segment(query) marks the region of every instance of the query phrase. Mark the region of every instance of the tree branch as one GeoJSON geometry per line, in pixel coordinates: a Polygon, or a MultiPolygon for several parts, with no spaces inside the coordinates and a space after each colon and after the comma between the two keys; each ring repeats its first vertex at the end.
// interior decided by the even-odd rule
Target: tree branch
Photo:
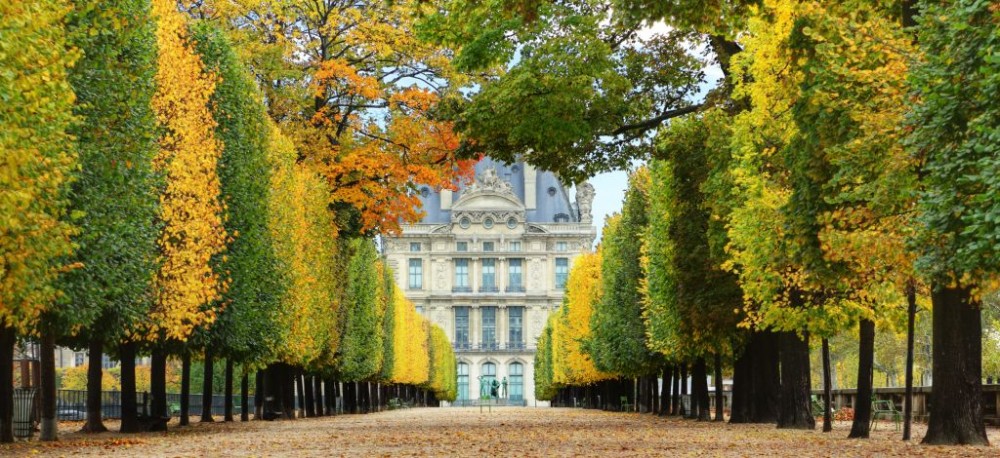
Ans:
{"type": "Polygon", "coordinates": [[[665,121],[669,119],[681,116],[699,111],[704,105],[698,104],[664,112],[657,116],[652,118],[635,123],[623,125],[612,132],[611,135],[617,136],[635,130],[646,131],[657,127],[665,121]]]}

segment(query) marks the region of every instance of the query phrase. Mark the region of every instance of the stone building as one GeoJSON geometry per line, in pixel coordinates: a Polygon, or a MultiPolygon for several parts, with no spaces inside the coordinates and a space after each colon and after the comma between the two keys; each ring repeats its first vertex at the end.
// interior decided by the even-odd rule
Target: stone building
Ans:
{"type": "Polygon", "coordinates": [[[459,405],[473,404],[480,396],[480,381],[507,380],[506,402],[510,404],[535,405],[533,364],[537,341],[549,314],[561,306],[566,278],[575,257],[591,249],[596,233],[590,213],[594,190],[588,182],[577,187],[573,203],[567,189],[554,174],[537,170],[525,163],[505,164],[485,159],[476,166],[476,180],[457,192],[421,188],[420,193],[426,215],[418,224],[404,225],[401,236],[385,239],[385,256],[396,275],[396,282],[423,315],[446,331],[452,342],[458,361],[459,405]]]}

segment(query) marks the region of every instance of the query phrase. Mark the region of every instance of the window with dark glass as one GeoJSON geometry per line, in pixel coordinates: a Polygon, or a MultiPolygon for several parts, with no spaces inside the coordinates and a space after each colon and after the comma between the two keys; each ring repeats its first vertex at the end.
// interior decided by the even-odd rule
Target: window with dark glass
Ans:
{"type": "Polygon", "coordinates": [[[566,282],[568,277],[569,267],[569,262],[568,258],[555,258],[555,286],[557,289],[561,289],[565,288],[566,282]]]}
{"type": "Polygon", "coordinates": [[[482,280],[480,290],[482,292],[498,292],[496,281],[496,259],[490,258],[486,258],[482,260],[482,280]]]}
{"type": "Polygon", "coordinates": [[[455,264],[455,273],[454,292],[467,292],[471,291],[469,281],[469,259],[465,258],[459,258],[454,260],[455,264]]]}
{"type": "Polygon", "coordinates": [[[467,252],[468,250],[468,242],[456,242],[456,251],[461,252],[467,252]]]}
{"type": "MultiPolygon", "coordinates": [[[[486,362],[481,366],[482,372],[482,378],[486,381],[485,386],[492,387],[492,382],[496,380],[496,365],[491,362],[486,362]]],[[[490,396],[490,392],[488,391],[484,393],[480,393],[480,398],[488,397],[490,396]]]]}
{"type": "Polygon", "coordinates": [[[455,346],[459,349],[467,349],[469,346],[469,307],[465,306],[454,307],[455,321],[455,346]]]}
{"type": "Polygon", "coordinates": [[[489,306],[487,307],[481,307],[480,309],[482,320],[482,344],[483,348],[490,349],[496,348],[496,307],[489,306]]]}
{"type": "Polygon", "coordinates": [[[523,259],[517,258],[508,259],[508,279],[507,292],[524,292],[523,276],[522,271],[523,259]]]}
{"type": "Polygon", "coordinates": [[[461,401],[469,399],[469,365],[465,363],[458,363],[457,368],[457,375],[458,379],[457,382],[457,399],[461,401]]]}
{"type": "Polygon", "coordinates": [[[422,289],[422,259],[410,259],[408,266],[408,289],[422,289]]]}
{"type": "Polygon", "coordinates": [[[512,401],[519,401],[523,400],[523,364],[518,362],[514,362],[509,365],[508,372],[509,372],[508,399],[512,401]]]}
{"type": "Polygon", "coordinates": [[[495,243],[493,242],[483,242],[483,252],[493,252],[495,247],[495,243]]]}
{"type": "Polygon", "coordinates": [[[514,348],[524,348],[523,331],[523,314],[524,308],[520,306],[507,308],[508,314],[508,345],[514,348]]]}

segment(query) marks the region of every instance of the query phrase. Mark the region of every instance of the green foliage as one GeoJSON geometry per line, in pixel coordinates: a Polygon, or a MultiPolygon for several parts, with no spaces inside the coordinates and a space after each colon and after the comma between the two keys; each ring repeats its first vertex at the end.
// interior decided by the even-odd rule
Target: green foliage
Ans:
{"type": "Polygon", "coordinates": [[[348,274],[346,290],[344,333],[340,346],[339,372],[343,381],[363,381],[378,375],[382,365],[383,349],[383,319],[385,307],[383,295],[382,276],[375,268],[378,258],[374,243],[368,238],[354,238],[349,241],[349,249],[352,254],[348,266],[348,274]]]}
{"type": "Polygon", "coordinates": [[[537,400],[550,400],[555,397],[557,389],[553,381],[554,377],[552,339],[553,322],[557,314],[552,313],[549,317],[549,320],[538,339],[534,365],[534,393],[537,400]]]}
{"type": "Polygon", "coordinates": [[[648,348],[642,313],[643,296],[640,288],[645,278],[643,262],[643,235],[648,225],[647,213],[650,178],[647,170],[639,169],[630,176],[621,217],[607,219],[602,239],[602,264],[603,296],[595,305],[591,320],[592,335],[584,344],[584,350],[591,355],[598,370],[631,377],[651,374],[657,360],[648,348]]]}
{"type": "Polygon", "coordinates": [[[921,232],[914,245],[920,256],[918,269],[932,279],[947,284],[975,285],[995,277],[999,268],[996,261],[1000,255],[1000,210],[996,207],[1000,201],[1000,156],[996,153],[1000,140],[1000,76],[1000,11],[994,2],[983,0],[963,0],[949,3],[919,2],[923,13],[919,19],[919,47],[925,59],[912,70],[912,83],[917,102],[911,107],[907,124],[911,132],[907,140],[909,149],[922,163],[922,191],[919,197],[921,232]]]}
{"type": "MultiPolygon", "coordinates": [[[[151,168],[156,152],[156,127],[150,104],[154,89],[156,47],[147,0],[106,0],[97,2],[78,1],[66,24],[73,42],[84,54],[68,75],[78,100],[73,110],[82,123],[71,131],[77,140],[80,165],[70,196],[80,233],[73,240],[78,246],[74,260],[83,266],[64,275],[61,285],[66,294],[66,306],[48,316],[56,326],[66,331],[74,325],[84,327],[83,339],[98,338],[112,345],[123,339],[145,316],[150,306],[150,281],[156,269],[157,193],[161,179],[151,168]]],[[[79,338],[73,343],[83,345],[79,338]]]]}
{"type": "MultiPolygon", "coordinates": [[[[382,279],[381,283],[383,288],[382,295],[385,301],[385,309],[381,332],[383,337],[383,344],[382,363],[380,379],[384,381],[392,380],[395,360],[395,343],[396,341],[394,333],[396,315],[397,311],[395,307],[412,306],[412,304],[408,302],[401,303],[395,299],[397,294],[393,271],[387,267],[383,267],[381,270],[382,279]]],[[[431,359],[433,367],[433,354],[431,359]]],[[[429,347],[432,353],[434,349],[429,347]]]]}
{"type": "Polygon", "coordinates": [[[225,227],[231,238],[226,255],[216,259],[215,270],[225,272],[230,281],[228,290],[223,296],[226,307],[210,331],[206,345],[218,345],[215,353],[221,357],[233,357],[240,361],[262,365],[274,359],[282,343],[279,329],[280,299],[286,284],[281,274],[268,227],[270,174],[267,152],[269,131],[266,112],[252,77],[221,30],[209,21],[200,21],[195,25],[192,35],[206,68],[221,77],[212,98],[217,127],[215,132],[224,145],[219,167],[219,171],[226,214],[225,227]]]}
{"type": "Polygon", "coordinates": [[[558,171],[566,180],[576,181],[600,171],[627,167],[631,159],[645,155],[652,139],[646,133],[660,125],[653,119],[674,109],[688,109],[702,79],[698,59],[687,52],[688,42],[699,38],[676,30],[643,38],[636,34],[634,25],[623,24],[614,14],[613,2],[602,0],[582,0],[567,2],[540,2],[526,12],[534,18],[527,22],[508,5],[495,5],[493,10],[461,1],[450,2],[456,13],[452,18],[431,15],[425,28],[440,30],[437,38],[459,44],[472,43],[461,48],[457,61],[473,68],[513,62],[504,75],[483,84],[457,116],[458,126],[476,141],[470,147],[511,163],[520,158],[546,169],[558,171]]]}
{"type": "Polygon", "coordinates": [[[431,325],[429,334],[430,363],[430,374],[428,386],[434,393],[438,400],[454,401],[457,397],[457,361],[450,342],[444,330],[435,325],[431,325]]]}
{"type": "Polygon", "coordinates": [[[647,302],[643,315],[648,331],[648,344],[651,349],[673,357],[683,358],[727,351],[736,332],[736,326],[741,317],[734,312],[742,304],[742,294],[734,274],[720,269],[724,258],[719,258],[720,250],[713,251],[710,245],[710,209],[705,203],[706,197],[702,190],[710,170],[708,161],[710,148],[726,148],[711,136],[706,120],[696,117],[673,122],[662,134],[658,155],[664,159],[651,162],[650,171],[653,184],[650,188],[649,225],[645,235],[648,261],[647,284],[647,302]]]}

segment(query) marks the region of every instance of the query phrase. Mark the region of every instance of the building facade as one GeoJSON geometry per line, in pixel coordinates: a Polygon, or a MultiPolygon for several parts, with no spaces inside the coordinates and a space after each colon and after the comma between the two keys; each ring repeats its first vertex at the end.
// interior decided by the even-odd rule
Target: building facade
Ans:
{"type": "Polygon", "coordinates": [[[509,404],[534,405],[534,359],[537,339],[545,326],[548,315],[561,305],[568,272],[576,256],[591,249],[596,234],[591,214],[594,189],[587,183],[577,186],[575,200],[571,202],[568,190],[552,173],[538,171],[525,163],[505,164],[485,159],[476,166],[476,180],[458,191],[419,189],[426,214],[418,224],[404,225],[401,236],[386,239],[384,246],[388,263],[395,272],[397,284],[423,315],[446,331],[450,338],[458,360],[459,405],[469,405],[481,397],[480,387],[494,381],[506,381],[506,399],[509,404]]]}

